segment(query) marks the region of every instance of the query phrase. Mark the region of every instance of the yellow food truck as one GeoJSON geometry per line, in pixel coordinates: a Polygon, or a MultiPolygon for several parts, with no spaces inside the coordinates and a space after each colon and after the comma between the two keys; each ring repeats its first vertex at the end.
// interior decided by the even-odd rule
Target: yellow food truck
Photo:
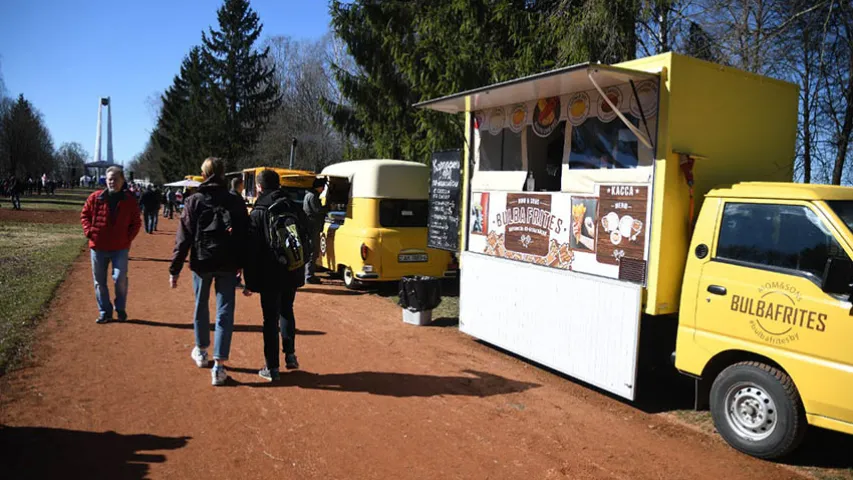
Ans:
{"type": "Polygon", "coordinates": [[[421,275],[439,277],[456,275],[452,255],[448,252],[427,247],[428,196],[430,169],[424,164],[395,160],[359,160],[339,163],[326,167],[319,176],[327,178],[328,188],[325,194],[324,202],[330,211],[320,239],[320,250],[317,263],[319,267],[341,274],[347,288],[357,288],[371,282],[395,281],[410,275],[421,275]]]}
{"type": "Polygon", "coordinates": [[[307,190],[311,188],[316,176],[314,172],[303,170],[296,170],[274,167],[254,167],[242,170],[242,175],[244,186],[244,190],[243,195],[248,205],[254,205],[257,196],[256,191],[257,174],[266,169],[274,171],[279,174],[281,187],[291,195],[291,199],[296,202],[301,204],[307,190]]]}
{"type": "Polygon", "coordinates": [[[756,457],[777,458],[794,450],[808,424],[853,434],[853,322],[851,303],[853,276],[853,188],[791,184],[797,123],[798,91],[796,85],[671,53],[612,65],[582,64],[423,102],[415,106],[465,116],[465,161],[463,167],[463,235],[461,243],[460,330],[629,400],[636,399],[640,331],[670,321],[678,329],[673,351],[675,368],[695,380],[697,406],[709,405],[716,428],[731,446],[756,457]]]}

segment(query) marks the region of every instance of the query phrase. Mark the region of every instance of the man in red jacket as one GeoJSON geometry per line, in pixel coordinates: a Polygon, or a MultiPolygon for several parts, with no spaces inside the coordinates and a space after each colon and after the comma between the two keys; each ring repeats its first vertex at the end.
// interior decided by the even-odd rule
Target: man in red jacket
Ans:
{"type": "Polygon", "coordinates": [[[112,320],[113,306],[111,302],[107,282],[107,274],[110,263],[112,264],[112,275],[115,285],[115,308],[119,321],[127,320],[126,303],[128,287],[128,256],[131,243],[137,235],[141,227],[141,219],[137,200],[124,189],[125,181],[122,169],[118,167],[110,167],[106,174],[107,189],[93,192],[88,198],[81,213],[81,222],[85,236],[89,239],[89,243],[95,288],[95,294],[100,313],[96,322],[102,324],[112,320]]]}

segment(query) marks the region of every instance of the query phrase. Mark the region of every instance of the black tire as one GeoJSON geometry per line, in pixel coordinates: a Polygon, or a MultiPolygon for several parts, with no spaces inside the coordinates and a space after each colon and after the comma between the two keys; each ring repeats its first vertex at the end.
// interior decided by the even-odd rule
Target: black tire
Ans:
{"type": "Polygon", "coordinates": [[[759,362],[750,361],[731,365],[720,373],[713,382],[710,394],[710,408],[715,427],[726,442],[734,448],[749,455],[764,459],[776,459],[787,455],[797,448],[805,435],[807,424],[805,412],[797,389],[790,377],[783,371],[759,362]]]}

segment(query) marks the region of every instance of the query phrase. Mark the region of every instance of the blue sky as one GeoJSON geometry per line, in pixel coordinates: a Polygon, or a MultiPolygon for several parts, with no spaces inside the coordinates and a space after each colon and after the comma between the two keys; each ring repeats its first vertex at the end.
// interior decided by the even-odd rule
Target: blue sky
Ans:
{"type": "MultiPolygon", "coordinates": [[[[114,151],[116,162],[128,162],[143,149],[156,118],[147,100],[166,89],[178,71],[182,58],[193,45],[200,44],[202,30],[216,25],[216,12],[222,0],[154,0],[132,1],[84,0],[1,0],[0,5],[0,70],[10,97],[22,93],[41,111],[57,147],[64,142],[78,141],[93,156],[99,96],[110,96],[114,109],[112,114],[114,151]]],[[[330,19],[326,0],[251,0],[252,7],[259,15],[264,26],[263,36],[287,35],[297,39],[315,39],[328,32],[330,19]]],[[[106,156],[106,138],[102,154],[106,156]]]]}

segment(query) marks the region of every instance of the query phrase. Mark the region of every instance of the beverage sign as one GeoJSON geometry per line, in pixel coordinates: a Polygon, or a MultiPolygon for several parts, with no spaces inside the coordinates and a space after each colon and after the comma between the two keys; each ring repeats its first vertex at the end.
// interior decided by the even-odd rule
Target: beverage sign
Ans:
{"type": "Polygon", "coordinates": [[[523,254],[542,256],[547,256],[549,249],[549,241],[552,232],[557,233],[561,232],[563,227],[563,220],[551,214],[551,196],[547,194],[507,194],[506,208],[504,212],[498,213],[496,220],[498,228],[505,228],[505,245],[507,250],[523,254]]]}
{"type": "Polygon", "coordinates": [[[597,243],[596,253],[598,262],[617,266],[622,258],[627,258],[641,260],[645,258],[646,221],[648,206],[648,185],[605,185],[599,186],[599,211],[597,243]]]}
{"type": "Polygon", "coordinates": [[[428,246],[432,248],[453,251],[458,251],[459,245],[460,211],[459,207],[461,186],[461,153],[459,149],[450,151],[435,152],[432,157],[431,166],[429,204],[428,229],[428,246]]]}

